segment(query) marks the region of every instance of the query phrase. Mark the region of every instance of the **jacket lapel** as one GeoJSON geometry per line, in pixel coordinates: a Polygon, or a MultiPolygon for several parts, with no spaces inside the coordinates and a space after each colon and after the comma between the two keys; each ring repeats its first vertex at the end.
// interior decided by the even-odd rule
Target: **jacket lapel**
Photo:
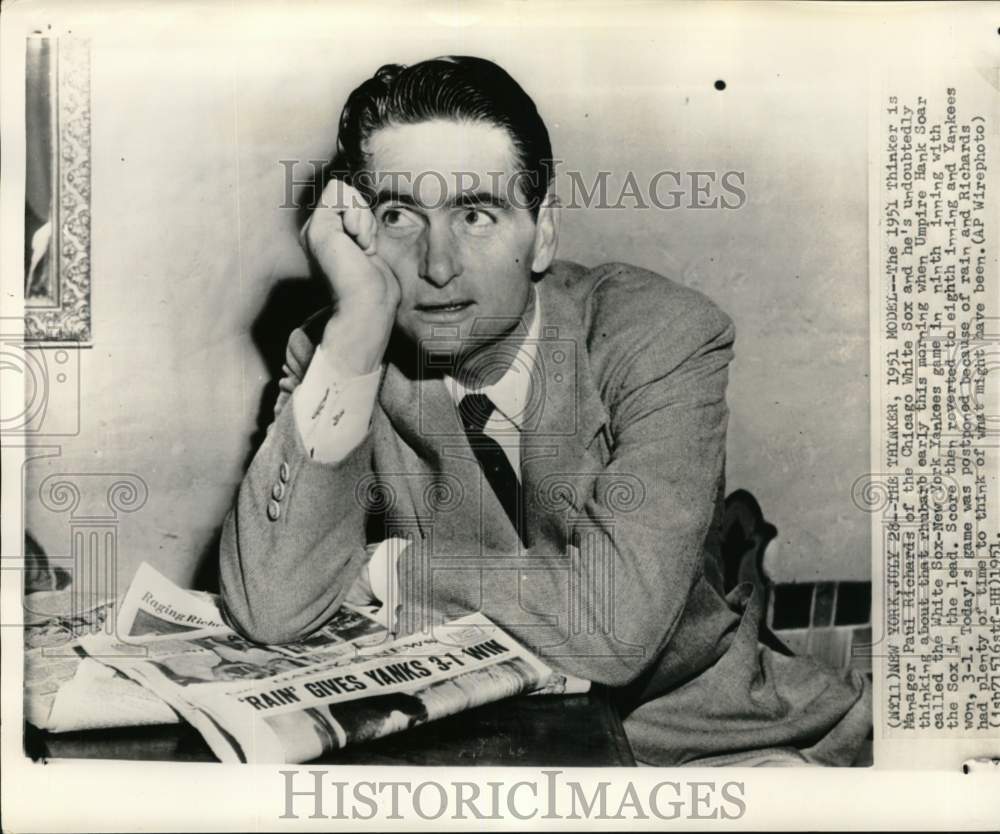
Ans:
{"type": "Polygon", "coordinates": [[[542,317],[534,380],[542,389],[538,417],[523,429],[521,440],[521,469],[529,527],[529,540],[533,548],[563,550],[566,538],[565,515],[578,515],[589,494],[594,475],[604,466],[595,439],[608,422],[608,415],[597,389],[590,366],[583,311],[574,297],[563,287],[561,270],[539,283],[542,317]]]}

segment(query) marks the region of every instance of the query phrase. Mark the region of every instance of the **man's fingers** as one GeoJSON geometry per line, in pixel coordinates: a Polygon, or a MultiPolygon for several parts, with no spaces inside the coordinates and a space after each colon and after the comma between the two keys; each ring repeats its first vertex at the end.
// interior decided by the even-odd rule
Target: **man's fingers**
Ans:
{"type": "Polygon", "coordinates": [[[373,252],[375,224],[375,218],[361,194],[353,190],[356,197],[356,204],[344,211],[342,216],[345,231],[355,240],[358,246],[368,254],[373,252]]]}
{"type": "Polygon", "coordinates": [[[313,218],[313,214],[311,214],[301,228],[299,234],[299,240],[300,244],[304,250],[308,251],[308,242],[307,237],[310,225],[313,218]]]}
{"type": "MultiPolygon", "coordinates": [[[[364,197],[357,189],[338,179],[333,179],[325,186],[319,205],[313,213],[313,217],[319,217],[318,223],[324,225],[322,231],[334,232],[345,231],[367,255],[374,253],[375,231],[375,219],[364,197]],[[337,223],[337,227],[326,229],[326,223],[337,223]]],[[[320,232],[321,228],[313,228],[313,236],[320,232]]],[[[303,236],[307,234],[308,221],[303,230],[303,236]]]]}
{"type": "Polygon", "coordinates": [[[322,192],[319,205],[342,213],[353,207],[368,206],[362,195],[354,188],[342,180],[335,178],[329,181],[322,192]]]}
{"type": "Polygon", "coordinates": [[[377,222],[372,211],[366,211],[362,214],[361,229],[358,239],[358,243],[363,249],[366,255],[373,255],[376,251],[376,236],[377,222]]]}
{"type": "Polygon", "coordinates": [[[321,205],[316,207],[303,226],[299,235],[300,243],[307,253],[315,254],[315,248],[317,244],[321,245],[324,241],[334,237],[344,230],[342,219],[340,213],[321,205]]]}
{"type": "Polygon", "coordinates": [[[342,213],[343,226],[348,235],[357,240],[361,229],[362,219],[362,215],[360,210],[356,208],[349,208],[342,213]]]}

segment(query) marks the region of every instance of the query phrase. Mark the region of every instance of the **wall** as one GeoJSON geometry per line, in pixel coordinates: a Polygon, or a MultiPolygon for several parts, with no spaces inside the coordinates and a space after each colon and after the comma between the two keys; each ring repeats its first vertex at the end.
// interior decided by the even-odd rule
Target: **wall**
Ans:
{"type": "Polygon", "coordinates": [[[59,453],[27,464],[27,526],[53,556],[68,553],[67,516],[41,506],[37,487],[49,473],[135,472],[149,487],[145,506],[119,520],[120,582],[145,558],[178,582],[191,582],[211,559],[217,528],[234,494],[285,334],[322,296],[305,281],[293,210],[283,209],[284,159],[324,159],[333,145],[339,108],[349,90],[382,63],[454,52],[492,56],[523,82],[549,124],[557,156],[586,175],[610,169],[617,184],[630,168],[643,183],[659,170],[745,171],[748,202],[741,210],[567,210],[560,254],[587,264],[620,259],[674,274],[713,297],[736,321],[738,336],[730,390],[729,488],[751,488],[780,532],[779,578],[866,578],[869,571],[867,519],[851,503],[852,481],[868,470],[865,83],[854,67],[850,38],[831,39],[830,47],[800,37],[809,27],[807,11],[763,52],[748,21],[697,23],[683,14],[631,27],[626,16],[590,29],[584,19],[527,24],[528,7],[517,7],[509,28],[413,26],[389,34],[364,22],[274,22],[280,40],[208,16],[197,29],[180,29],[166,18],[133,27],[127,39],[93,30],[93,206],[94,346],[81,355],[81,432],[59,444],[59,453]]]}

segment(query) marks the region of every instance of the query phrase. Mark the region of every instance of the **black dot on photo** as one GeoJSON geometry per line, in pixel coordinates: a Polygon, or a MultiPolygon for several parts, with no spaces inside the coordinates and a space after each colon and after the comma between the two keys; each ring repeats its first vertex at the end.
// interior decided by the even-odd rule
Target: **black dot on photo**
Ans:
{"type": "Polygon", "coordinates": [[[719,91],[722,91],[726,89],[726,81],[719,79],[714,82],[714,88],[719,91]]]}

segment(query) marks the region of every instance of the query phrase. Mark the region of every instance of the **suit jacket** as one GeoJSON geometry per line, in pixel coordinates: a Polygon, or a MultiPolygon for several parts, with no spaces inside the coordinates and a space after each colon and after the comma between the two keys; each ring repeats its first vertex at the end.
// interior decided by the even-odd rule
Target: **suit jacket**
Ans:
{"type": "Polygon", "coordinates": [[[369,435],[343,462],[327,465],[310,459],[297,432],[289,396],[304,374],[328,313],[291,334],[274,422],[249,469],[222,530],[220,583],[227,612],[237,629],[262,642],[287,642],[318,628],[338,609],[369,557],[364,544],[395,534],[412,540],[399,562],[399,598],[386,603],[396,606],[401,633],[410,633],[471,611],[481,611],[559,669],[614,688],[626,718],[625,727],[640,761],[669,765],[746,750],[781,747],[813,762],[849,764],[871,724],[870,691],[858,674],[840,676],[805,658],[787,658],[759,645],[760,595],[747,585],[723,595],[719,557],[727,417],[725,393],[735,331],[729,318],[704,296],[665,277],[621,263],[591,269],[558,261],[539,284],[541,327],[532,397],[525,411],[520,447],[528,545],[523,545],[475,460],[454,406],[432,359],[420,365],[407,345],[391,343],[369,435]]]}

